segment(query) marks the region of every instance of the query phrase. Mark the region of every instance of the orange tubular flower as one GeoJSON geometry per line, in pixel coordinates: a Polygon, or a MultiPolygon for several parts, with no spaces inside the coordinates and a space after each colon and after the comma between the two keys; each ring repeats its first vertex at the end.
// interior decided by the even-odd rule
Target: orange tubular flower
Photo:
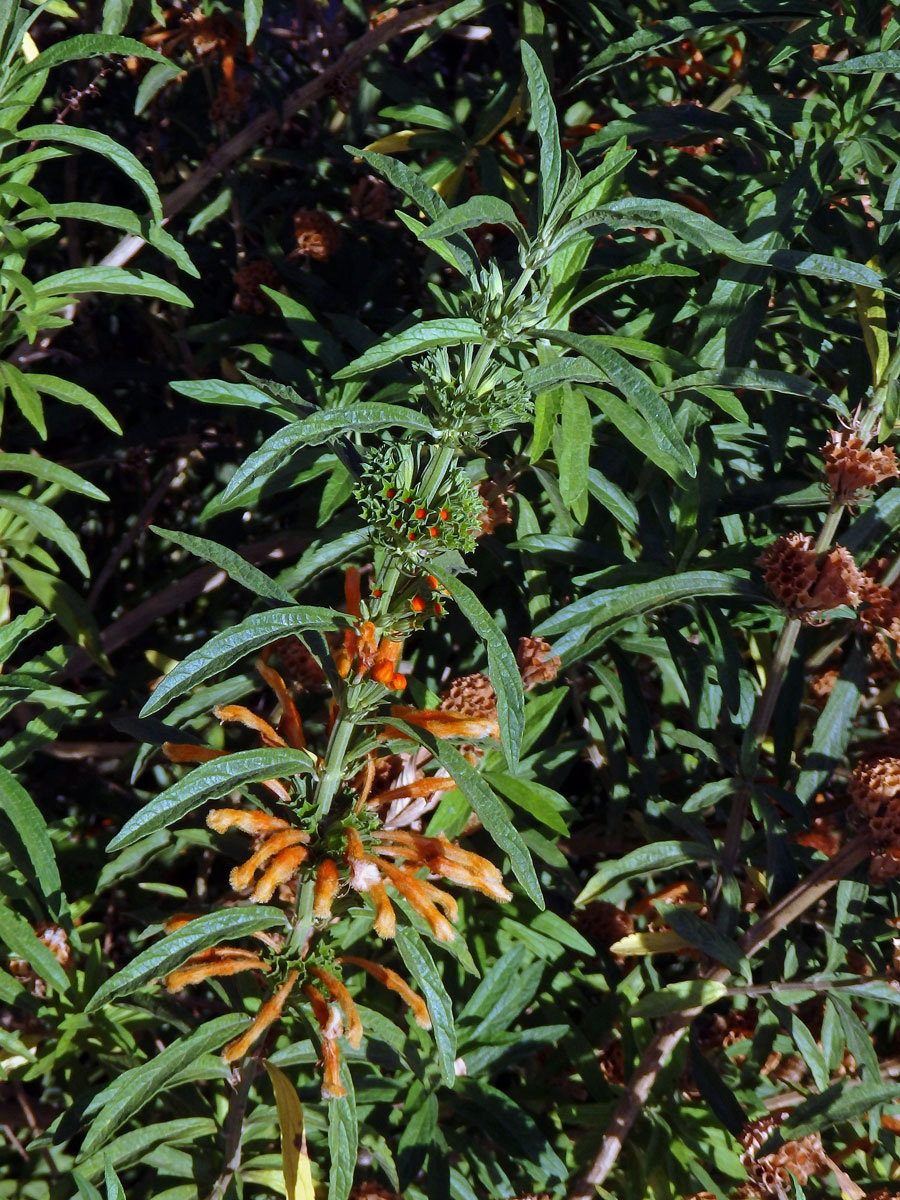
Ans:
{"type": "Polygon", "coordinates": [[[320,967],[310,967],[310,972],[325,985],[332,1000],[339,1005],[344,1016],[346,1037],[353,1048],[359,1048],[363,1035],[363,1026],[356,1006],[345,985],[332,974],[320,967]]]}
{"type": "Polygon", "coordinates": [[[330,858],[325,858],[319,866],[315,878],[313,908],[314,921],[323,922],[330,920],[333,900],[339,887],[339,875],[334,861],[330,858]]]}
{"type": "Polygon", "coordinates": [[[214,707],[213,713],[221,723],[239,723],[258,732],[264,746],[273,747],[283,747],[287,744],[269,723],[242,705],[223,705],[214,707]]]}
{"type": "Polygon", "coordinates": [[[353,565],[346,569],[344,582],[346,609],[348,615],[359,617],[361,612],[361,596],[360,573],[359,569],[353,565]]]}
{"type": "MultiPolygon", "coordinates": [[[[426,730],[439,738],[458,737],[472,739],[477,739],[489,736],[499,740],[499,725],[496,717],[490,715],[480,716],[471,716],[449,711],[424,709],[420,710],[400,704],[391,707],[391,715],[426,730]]],[[[380,736],[385,739],[405,736],[398,731],[388,726],[380,736]]]]}
{"type": "Polygon", "coordinates": [[[254,876],[271,858],[289,847],[309,840],[308,835],[298,830],[288,829],[272,835],[242,864],[231,870],[230,881],[235,891],[245,891],[251,888],[254,876]]]}
{"type": "Polygon", "coordinates": [[[175,993],[187,986],[201,982],[210,977],[230,976],[248,970],[259,970],[267,973],[271,968],[270,964],[263,962],[258,955],[250,952],[238,952],[196,962],[193,958],[184,966],[166,975],[165,982],[168,992],[175,993]]]}
{"type": "Polygon", "coordinates": [[[308,856],[308,850],[303,845],[295,845],[280,852],[258,881],[250,897],[253,903],[265,903],[270,900],[277,887],[291,879],[308,856]]]}
{"type": "Polygon", "coordinates": [[[261,1008],[246,1032],[225,1046],[222,1055],[225,1062],[230,1063],[242,1057],[263,1032],[269,1028],[280,1016],[286,1002],[298,979],[298,971],[294,970],[289,973],[285,982],[261,1008]]]}
{"type": "Polygon", "coordinates": [[[323,1075],[322,1099],[337,1099],[346,1095],[346,1091],[340,1081],[340,1053],[337,1043],[337,1038],[342,1032],[340,1018],[335,1008],[327,1004],[321,992],[312,985],[306,985],[303,990],[311,1002],[314,1015],[320,1026],[322,1041],[323,1075]]]}
{"type": "Polygon", "coordinates": [[[427,881],[417,878],[407,867],[399,867],[378,857],[375,862],[398,891],[402,889],[395,880],[395,875],[400,877],[402,886],[408,886],[411,880],[418,897],[442,909],[450,921],[456,921],[458,917],[458,904],[454,897],[427,881]]]}
{"type": "Polygon", "coordinates": [[[234,827],[251,836],[268,835],[291,828],[286,821],[261,811],[230,808],[209,811],[206,820],[207,826],[220,834],[234,827]]]}
{"type": "Polygon", "coordinates": [[[354,956],[343,956],[337,961],[355,965],[363,969],[384,986],[400,995],[411,1009],[417,1024],[424,1029],[431,1029],[432,1025],[426,1005],[422,999],[406,982],[399,974],[370,960],[354,956]]]}
{"type": "Polygon", "coordinates": [[[396,933],[396,918],[394,909],[383,883],[377,882],[370,887],[369,892],[376,905],[376,917],[373,928],[378,935],[385,939],[392,939],[396,933]]]}
{"type": "Polygon", "coordinates": [[[397,674],[396,667],[402,650],[403,642],[385,638],[380,643],[370,674],[372,679],[396,690],[396,685],[392,682],[397,674]]]}
{"type": "Polygon", "coordinates": [[[448,777],[428,777],[382,792],[368,800],[368,807],[380,807],[391,803],[396,800],[417,798],[452,789],[457,786],[454,780],[448,777]]]}
{"type": "Polygon", "coordinates": [[[428,885],[407,872],[380,859],[376,866],[382,869],[392,885],[428,923],[435,937],[441,941],[452,941],[456,935],[451,924],[439,911],[428,893],[428,885]]]}
{"type": "Polygon", "coordinates": [[[306,744],[301,721],[296,706],[280,673],[259,659],[256,664],[256,668],[270,688],[276,693],[282,709],[282,715],[279,727],[283,733],[284,739],[289,746],[296,749],[305,749],[306,744]]]}

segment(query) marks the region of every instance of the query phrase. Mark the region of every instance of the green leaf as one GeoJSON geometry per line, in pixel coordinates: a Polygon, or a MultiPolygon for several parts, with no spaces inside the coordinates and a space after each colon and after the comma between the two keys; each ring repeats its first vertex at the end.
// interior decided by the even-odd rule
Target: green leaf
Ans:
{"type": "Polygon", "coordinates": [[[405,357],[443,346],[482,342],[485,336],[481,324],[470,318],[446,318],[422,322],[391,337],[371,348],[347,366],[335,374],[334,379],[350,379],[379,370],[405,357]]]}
{"type": "Polygon", "coordinates": [[[64,402],[86,408],[114,433],[121,434],[122,429],[115,417],[94,395],[80,386],[55,376],[30,372],[28,378],[39,392],[48,394],[64,402]]]}
{"type": "Polygon", "coordinates": [[[43,142],[58,143],[96,152],[115,164],[137,185],[147,199],[154,220],[161,225],[163,218],[162,205],[152,176],[135,155],[106,134],[83,127],[71,127],[61,124],[35,125],[17,132],[17,139],[24,142],[43,142]]]}
{"type": "Polygon", "coordinates": [[[448,771],[492,838],[509,856],[513,871],[526,892],[539,909],[545,908],[543,898],[528,848],[507,814],[503,805],[483,778],[454,747],[435,737],[427,731],[410,725],[393,716],[390,723],[427,748],[438,763],[448,771]]]}
{"type": "Polygon", "coordinates": [[[843,666],[824,708],[816,723],[811,745],[805,759],[795,788],[797,799],[806,804],[827,779],[847,749],[867,679],[867,656],[860,647],[855,647],[843,666]]]}
{"type": "Polygon", "coordinates": [[[246,1018],[240,1014],[227,1014],[205,1023],[192,1033],[175,1041],[147,1062],[121,1073],[105,1088],[93,1098],[85,1110],[85,1117],[93,1115],[78,1156],[87,1156],[103,1146],[121,1125],[135,1115],[155,1096],[169,1085],[179,1073],[206,1052],[218,1049],[226,1042],[238,1036],[246,1026],[246,1018]]]}
{"type": "Polygon", "coordinates": [[[122,1135],[102,1150],[80,1163],[80,1173],[88,1180],[97,1179],[104,1175],[108,1164],[118,1168],[123,1168],[140,1161],[157,1148],[166,1148],[184,1144],[192,1146],[202,1139],[212,1137],[218,1132],[216,1121],[208,1118],[182,1118],[154,1124],[122,1135]]]}
{"type": "Polygon", "coordinates": [[[90,1013],[117,999],[131,994],[146,984],[175,970],[194,954],[225,941],[233,941],[276,926],[287,927],[285,913],[273,907],[253,905],[248,907],[220,909],[197,918],[140,953],[128,964],[103,983],[86,1004],[85,1011],[90,1013]]]}
{"type": "Polygon", "coordinates": [[[559,472],[560,492],[565,503],[571,509],[588,492],[588,475],[593,436],[590,406],[582,393],[568,388],[563,397],[559,436],[559,449],[555,451],[559,472]]]}
{"type": "Polygon", "coordinates": [[[29,454],[0,453],[0,471],[12,471],[30,475],[41,480],[57,483],[69,490],[99,501],[106,501],[110,498],[106,494],[74,472],[50,460],[29,454]]]}
{"type": "Polygon", "coordinates": [[[33,568],[11,557],[7,562],[10,571],[19,578],[29,596],[47,609],[76,643],[85,648],[97,662],[108,668],[109,666],[102,648],[98,631],[91,612],[80,595],[66,583],[50,573],[33,568]]]}
{"type": "Polygon", "coordinates": [[[347,1094],[344,1098],[328,1100],[328,1141],[331,1167],[328,1184],[328,1200],[347,1200],[352,1189],[358,1154],[358,1127],[355,1092],[351,1075],[346,1061],[342,1061],[340,1071],[341,1080],[347,1094]]]}
{"type": "Polygon", "coordinates": [[[15,493],[0,491],[0,509],[14,513],[21,517],[31,525],[44,537],[56,545],[73,563],[86,578],[90,573],[87,561],[75,535],[56,512],[45,504],[26,498],[15,493]]]}
{"type": "Polygon", "coordinates": [[[258,596],[285,604],[294,604],[294,596],[234,551],[210,540],[151,525],[150,529],[155,533],[186,549],[195,555],[221,568],[231,578],[258,596]]]}
{"type": "Polygon", "coordinates": [[[890,50],[862,55],[840,62],[817,65],[818,70],[828,73],[841,75],[866,74],[879,72],[900,73],[900,50],[890,50]]]}
{"type": "Polygon", "coordinates": [[[165,828],[210,800],[218,799],[239,788],[266,780],[310,773],[313,768],[312,757],[305,752],[285,747],[268,747],[241,751],[213,759],[196,767],[160,794],[131,818],[107,846],[107,853],[112,853],[153,832],[165,828]]]}
{"type": "Polygon", "coordinates": [[[40,811],[26,790],[6,768],[0,766],[0,803],[3,819],[11,824],[13,833],[4,839],[4,847],[25,876],[37,883],[40,893],[54,913],[58,913],[61,896],[61,883],[54,850],[46,823],[40,811]],[[19,846],[27,858],[27,863],[18,852],[19,846]]]}
{"type": "Polygon", "coordinates": [[[229,667],[247,655],[288,634],[301,634],[306,630],[324,630],[339,627],[347,620],[343,615],[324,608],[293,606],[251,616],[235,626],[215,636],[176,666],[160,683],[141,711],[140,716],[147,716],[161,709],[173,699],[215,674],[229,667]]]}
{"type": "Polygon", "coordinates": [[[803,1137],[827,1127],[857,1118],[871,1109],[897,1100],[900,1096],[900,1083],[886,1083],[877,1079],[850,1086],[835,1084],[821,1095],[814,1096],[792,1110],[790,1116],[779,1128],[783,1136],[792,1140],[803,1137]]]}
{"type": "Polygon", "coordinates": [[[748,580],[736,575],[712,571],[692,571],[599,591],[583,597],[550,616],[534,630],[535,635],[545,637],[557,635],[575,627],[608,624],[624,616],[647,612],[676,603],[705,596],[742,596],[759,600],[766,599],[759,588],[748,580]]]}
{"type": "Polygon", "coordinates": [[[636,849],[619,858],[605,862],[590,879],[576,899],[576,905],[583,906],[598,897],[615,882],[642,875],[663,871],[708,857],[711,848],[700,843],[685,841],[659,841],[636,849]]]}
{"type": "Polygon", "coordinates": [[[94,57],[118,55],[148,59],[158,62],[166,61],[162,55],[142,42],[132,38],[105,34],[83,34],[57,42],[45,49],[30,63],[19,69],[18,78],[23,79],[34,73],[69,62],[94,57]]]}
{"type": "Polygon", "coordinates": [[[627,1011],[630,1018],[640,1017],[654,1018],[685,1010],[705,1007],[718,1001],[727,993],[727,986],[718,981],[703,979],[679,981],[665,986],[658,991],[644,995],[627,1011]]]}
{"type": "Polygon", "coordinates": [[[488,778],[489,783],[508,800],[534,817],[549,828],[563,836],[568,836],[569,828],[560,813],[560,809],[570,809],[568,802],[554,790],[534,781],[517,778],[501,772],[491,772],[488,778]]]}
{"type": "Polygon", "coordinates": [[[244,17],[246,45],[251,46],[259,29],[263,11],[263,0],[244,0],[244,17]]]}
{"type": "Polygon", "coordinates": [[[551,87],[537,52],[523,38],[521,50],[531,105],[532,118],[540,141],[540,215],[545,218],[550,212],[558,194],[560,185],[562,162],[558,123],[551,87]]]}
{"type": "Polygon", "coordinates": [[[33,607],[4,626],[0,626],[0,663],[2,663],[14,652],[16,648],[34,632],[45,624],[51,618],[39,607],[33,607]]]}
{"type": "Polygon", "coordinates": [[[801,376],[785,372],[752,368],[739,369],[725,368],[718,370],[706,370],[678,379],[663,387],[661,391],[679,391],[694,388],[720,387],[775,392],[781,394],[802,396],[825,404],[843,415],[847,415],[846,406],[842,400],[824,387],[801,376]]]}
{"type": "Polygon", "coordinates": [[[77,268],[60,272],[37,282],[34,286],[38,296],[61,296],[71,294],[98,293],[153,297],[164,300],[169,303],[192,307],[192,301],[181,289],[157,276],[141,270],[111,266],[97,266],[77,268]]]}
{"type": "Polygon", "coordinates": [[[488,652],[488,674],[497,694],[498,714],[502,744],[510,765],[514,771],[518,762],[524,723],[524,696],[522,682],[515,658],[505,636],[472,590],[457,577],[433,564],[431,570],[450,594],[464,616],[485,644],[488,652]]]}
{"type": "Polygon", "coordinates": [[[69,979],[49,947],[35,935],[31,925],[5,904],[0,903],[0,942],[6,945],[12,956],[23,959],[34,969],[37,974],[61,994],[65,994],[69,988],[69,979]]]}
{"type": "MultiPolygon", "coordinates": [[[[477,195],[441,214],[427,229],[428,240],[448,238],[460,232],[486,224],[499,224],[512,231],[521,245],[527,247],[529,242],[526,232],[509,203],[496,197],[488,195],[477,195]]],[[[435,321],[426,324],[437,324],[435,321]]]]}
{"type": "Polygon", "coordinates": [[[379,402],[359,402],[350,407],[322,410],[284,427],[264,441],[260,447],[249,455],[234,473],[218,502],[218,511],[225,511],[242,503],[241,497],[272,475],[300,446],[317,445],[350,433],[370,432],[394,425],[428,432],[433,428],[427,417],[411,408],[379,402]]]}
{"type": "Polygon", "coordinates": [[[681,470],[691,479],[696,475],[696,467],[693,458],[672,416],[667,403],[662,399],[648,377],[614,349],[599,342],[591,336],[575,334],[560,330],[539,330],[534,335],[574,350],[601,369],[607,378],[643,416],[660,448],[668,458],[678,463],[681,470]]]}
{"type": "Polygon", "coordinates": [[[406,54],[404,62],[410,62],[436,41],[448,30],[465,21],[469,21],[480,14],[487,7],[490,0],[459,0],[459,2],[441,12],[437,16],[423,31],[406,54]]]}
{"type": "MultiPolygon", "coordinates": [[[[57,219],[64,218],[91,221],[115,228],[142,238],[150,245],[173,260],[181,269],[195,278],[199,278],[199,272],[184,246],[163,228],[123,207],[84,201],[61,202],[51,205],[51,215],[57,219]]],[[[179,74],[181,69],[166,59],[165,68],[179,74]]],[[[151,73],[162,67],[153,67],[151,73]]]]}
{"type": "Polygon", "coordinates": [[[666,905],[662,907],[665,919],[672,929],[695,947],[736,974],[741,974],[749,981],[751,977],[749,964],[739,946],[723,934],[713,925],[688,909],[675,905],[666,905]]]}
{"type": "Polygon", "coordinates": [[[418,986],[425,1000],[432,1023],[432,1030],[438,1054],[438,1061],[445,1086],[453,1088],[456,1078],[454,1066],[457,1043],[451,1001],[431,956],[422,938],[412,927],[407,926],[397,929],[395,942],[409,974],[418,986]]]}

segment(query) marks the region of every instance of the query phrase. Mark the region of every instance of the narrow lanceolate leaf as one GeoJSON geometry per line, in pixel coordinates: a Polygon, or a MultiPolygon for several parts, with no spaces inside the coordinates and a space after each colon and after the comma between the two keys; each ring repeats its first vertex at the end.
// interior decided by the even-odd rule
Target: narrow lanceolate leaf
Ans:
{"type": "Polygon", "coordinates": [[[150,529],[155,533],[186,549],[195,555],[221,568],[231,578],[258,596],[285,604],[294,604],[294,596],[234,551],[210,540],[151,525],[150,529]]]}
{"type": "Polygon", "coordinates": [[[50,460],[29,454],[0,453],[0,471],[19,472],[46,481],[60,484],[69,490],[99,501],[109,500],[106,494],[74,472],[50,460]]]}
{"type": "Polygon", "coordinates": [[[54,850],[44,818],[26,790],[6,768],[0,766],[0,813],[12,825],[12,833],[3,839],[5,849],[26,877],[36,883],[41,894],[54,912],[58,912],[61,884],[54,850]]]}
{"type": "Polygon", "coordinates": [[[278,925],[286,926],[286,917],[281,910],[272,907],[255,905],[250,907],[221,909],[197,918],[145,950],[103,984],[86,1004],[85,1011],[91,1012],[118,998],[129,995],[153,980],[166,975],[181,965],[194,954],[211,947],[223,941],[233,941],[278,925]]]}
{"type": "Polygon", "coordinates": [[[180,288],[157,276],[141,270],[109,266],[78,268],[57,273],[35,284],[35,290],[39,296],[61,296],[72,294],[96,293],[151,297],[192,308],[192,301],[180,288]]]}
{"type": "Polygon", "coordinates": [[[713,926],[710,922],[702,920],[698,915],[688,909],[673,905],[666,905],[664,911],[665,920],[675,931],[702,952],[730,969],[733,973],[744,975],[749,981],[750,977],[749,965],[739,946],[713,926]]]}
{"type": "Polygon", "coordinates": [[[489,676],[497,694],[498,712],[502,744],[511,767],[516,770],[524,725],[524,696],[522,682],[515,658],[505,636],[471,589],[458,578],[433,565],[432,571],[449,592],[462,613],[485,644],[488,652],[489,676]]]}
{"type": "Polygon", "coordinates": [[[557,117],[551,88],[538,53],[523,39],[521,50],[531,105],[532,117],[540,143],[540,183],[541,213],[544,217],[550,212],[559,190],[561,176],[562,158],[557,117]]]}
{"type": "Polygon", "coordinates": [[[192,1033],[177,1040],[145,1063],[119,1074],[112,1083],[92,1099],[85,1111],[85,1116],[92,1116],[79,1156],[86,1157],[106,1144],[120,1126],[136,1114],[186,1068],[207,1052],[216,1050],[240,1033],[246,1025],[245,1016],[238,1014],[228,1014],[211,1020],[192,1033]]]}
{"type": "Polygon", "coordinates": [[[39,607],[33,607],[4,626],[0,627],[0,663],[4,662],[14,650],[34,632],[50,620],[50,616],[39,607]]]}
{"type": "Polygon", "coordinates": [[[288,1077],[276,1066],[270,1062],[264,1062],[265,1068],[274,1089],[281,1140],[282,1164],[286,1200],[314,1200],[314,1190],[305,1134],[303,1109],[295,1087],[288,1077]]]}
{"type": "Polygon", "coordinates": [[[646,612],[671,604],[704,596],[743,596],[760,600],[765,599],[759,588],[750,581],[739,576],[713,571],[694,571],[611,589],[605,589],[585,596],[560,610],[540,624],[534,631],[537,636],[552,637],[579,626],[591,627],[611,622],[624,616],[646,612]]]}
{"type": "Polygon", "coordinates": [[[44,537],[57,546],[74,564],[84,577],[89,576],[89,566],[75,534],[55,511],[46,505],[14,493],[0,491],[0,511],[5,510],[20,516],[31,525],[44,537]]]}
{"type": "Polygon", "coordinates": [[[120,55],[144,58],[160,63],[168,63],[167,59],[138,40],[128,37],[105,34],[83,34],[57,42],[40,53],[37,58],[20,70],[19,79],[35,72],[66,63],[92,57],[111,55],[120,55]]]}
{"type": "Polygon", "coordinates": [[[156,831],[167,827],[210,800],[217,799],[238,788],[269,779],[284,778],[312,771],[312,760],[305,752],[284,747],[250,749],[214,759],[195,768],[164,791],[129,820],[107,847],[109,853],[115,852],[156,831]]]}
{"type": "Polygon", "coordinates": [[[866,684],[868,658],[860,647],[854,647],[843,667],[815,727],[811,744],[796,785],[796,794],[801,803],[807,803],[827,779],[847,749],[866,684]]]}
{"type": "Polygon", "coordinates": [[[347,1094],[343,1098],[330,1100],[328,1104],[328,1143],[331,1162],[328,1185],[328,1200],[348,1200],[353,1183],[358,1153],[358,1128],[355,1095],[352,1078],[346,1061],[341,1061],[340,1078],[347,1094]]]}
{"type": "Polygon", "coordinates": [[[48,946],[36,936],[30,924],[5,904],[0,904],[0,943],[8,948],[11,957],[24,959],[38,975],[60,993],[64,993],[68,990],[69,982],[67,975],[48,946]]]}
{"type": "Polygon", "coordinates": [[[576,899],[576,905],[584,905],[602,894],[613,882],[649,873],[661,871],[707,858],[711,853],[710,848],[699,843],[684,841],[661,841],[636,849],[619,858],[604,862],[576,899]]]}
{"type": "Polygon", "coordinates": [[[728,989],[723,983],[713,980],[696,979],[675,982],[664,987],[656,992],[642,997],[629,1011],[629,1017],[657,1017],[666,1015],[671,1012],[698,1007],[705,1007],[716,1002],[724,996],[728,989]]]}
{"type": "Polygon", "coordinates": [[[201,1139],[214,1136],[217,1131],[216,1122],[209,1118],[181,1118],[158,1123],[121,1135],[106,1147],[80,1163],[79,1170],[87,1180],[97,1179],[105,1174],[108,1165],[122,1169],[141,1160],[157,1147],[164,1148],[187,1144],[192,1146],[201,1139]]]}
{"type": "Polygon", "coordinates": [[[575,334],[560,330],[541,330],[537,335],[573,350],[600,368],[607,378],[640,413],[650,427],[662,450],[677,462],[686,475],[692,478],[696,475],[696,467],[692,456],[672,416],[667,403],[663,400],[649,378],[617,351],[588,335],[575,334]]]}
{"type": "Polygon", "coordinates": [[[303,419],[289,424],[264,441],[260,447],[248,456],[231,478],[219,502],[221,512],[241,501],[239,497],[269,476],[302,446],[317,445],[350,433],[370,432],[393,426],[429,431],[433,428],[427,417],[411,408],[386,403],[368,402],[341,408],[318,411],[303,419]]]}
{"type": "Polygon", "coordinates": [[[447,770],[494,841],[508,854],[513,871],[526,892],[539,909],[544,909],[544,901],[528,848],[507,814],[504,806],[484,779],[457,749],[422,729],[409,725],[397,718],[391,718],[391,724],[427,748],[439,764],[447,770]]]}
{"type": "Polygon", "coordinates": [[[440,1068],[446,1086],[453,1087],[456,1078],[454,1066],[457,1042],[451,1002],[433,959],[420,935],[411,927],[403,927],[397,931],[395,942],[407,969],[423,996],[432,1022],[432,1030],[437,1049],[440,1068]]]}
{"type": "Polygon", "coordinates": [[[525,230],[509,203],[499,198],[487,195],[475,196],[440,215],[427,230],[427,238],[449,238],[460,232],[486,224],[498,224],[504,226],[513,232],[520,244],[527,245],[528,241],[525,230]]]}
{"type": "Polygon", "coordinates": [[[679,391],[691,388],[718,387],[763,391],[771,391],[781,394],[801,396],[823,403],[841,413],[846,414],[846,405],[827,388],[801,376],[785,372],[755,368],[725,368],[718,370],[700,371],[674,381],[661,390],[666,391],[679,391]]]}
{"type": "Polygon", "coordinates": [[[288,634],[300,634],[307,630],[324,630],[338,627],[346,619],[343,615],[324,608],[301,606],[292,606],[252,616],[230,629],[213,637],[202,647],[188,656],[163,679],[141,711],[141,717],[158,711],[171,701],[218,672],[226,669],[245,656],[288,634]]]}
{"type": "Polygon", "coordinates": [[[34,125],[18,131],[17,138],[23,142],[58,143],[89,150],[101,154],[120,168],[140,188],[147,200],[154,219],[159,223],[163,221],[162,205],[152,176],[135,155],[106,134],[83,127],[70,127],[63,124],[34,125]]]}
{"type": "Polygon", "coordinates": [[[484,331],[479,323],[470,318],[445,318],[421,323],[390,337],[385,341],[372,347],[361,356],[336,373],[335,379],[353,378],[381,369],[409,355],[418,354],[437,347],[469,343],[477,343],[484,340],[484,331]]]}

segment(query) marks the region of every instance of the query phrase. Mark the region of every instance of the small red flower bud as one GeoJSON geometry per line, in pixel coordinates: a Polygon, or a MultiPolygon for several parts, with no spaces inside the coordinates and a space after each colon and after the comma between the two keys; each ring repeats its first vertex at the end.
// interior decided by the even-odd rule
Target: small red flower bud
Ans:
{"type": "Polygon", "coordinates": [[[397,492],[396,488],[388,488],[385,493],[386,498],[392,499],[396,496],[397,492]]]}
{"type": "Polygon", "coordinates": [[[411,530],[408,534],[408,541],[413,542],[417,540],[417,535],[413,532],[411,530]]]}
{"type": "Polygon", "coordinates": [[[429,533],[432,538],[436,538],[439,532],[437,527],[433,526],[429,528],[429,533]]]}
{"type": "Polygon", "coordinates": [[[394,520],[393,524],[396,529],[400,529],[402,526],[402,522],[400,518],[394,520]]]}
{"type": "Polygon", "coordinates": [[[416,519],[423,519],[426,515],[426,509],[422,507],[418,507],[415,511],[415,515],[416,519]]]}
{"type": "Polygon", "coordinates": [[[393,675],[389,686],[392,690],[399,691],[404,690],[407,685],[407,678],[403,675],[398,673],[393,675]]]}
{"type": "Polygon", "coordinates": [[[442,606],[440,602],[434,602],[434,611],[436,616],[442,616],[444,611],[442,606]]]}
{"type": "Polygon", "coordinates": [[[403,502],[409,504],[407,503],[411,503],[413,499],[411,495],[408,495],[403,498],[403,502]]]}
{"type": "Polygon", "coordinates": [[[417,595],[412,598],[410,602],[414,612],[421,613],[425,610],[425,602],[423,598],[417,595]]]}
{"type": "Polygon", "coordinates": [[[444,521],[448,519],[450,515],[448,509],[442,508],[439,514],[440,520],[444,521]]]}
{"type": "Polygon", "coordinates": [[[371,593],[374,598],[380,598],[383,593],[382,589],[378,588],[374,588],[371,593]]]}
{"type": "Polygon", "coordinates": [[[434,575],[429,574],[426,578],[431,588],[435,590],[439,587],[439,582],[434,575]]]}

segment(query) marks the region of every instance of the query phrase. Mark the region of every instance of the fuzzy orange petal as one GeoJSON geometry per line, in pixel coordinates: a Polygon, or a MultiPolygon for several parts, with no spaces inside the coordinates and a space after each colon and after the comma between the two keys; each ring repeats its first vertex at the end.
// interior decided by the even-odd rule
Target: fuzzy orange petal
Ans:
{"type": "Polygon", "coordinates": [[[442,857],[429,860],[429,868],[435,873],[458,885],[476,890],[499,902],[509,902],[513,898],[511,893],[502,883],[498,883],[493,877],[472,870],[447,858],[442,857]]]}
{"type": "Polygon", "coordinates": [[[376,917],[373,928],[380,937],[387,939],[394,938],[396,931],[396,918],[393,906],[383,883],[378,882],[370,888],[369,892],[376,905],[376,917]]]}
{"type": "Polygon", "coordinates": [[[234,956],[216,960],[190,964],[170,973],[165,979],[167,990],[171,993],[178,992],[187,986],[195,984],[211,977],[229,976],[248,970],[268,971],[271,967],[258,957],[248,958],[241,956],[234,956]]]}
{"type": "Polygon", "coordinates": [[[454,779],[447,777],[431,777],[413,781],[409,783],[383,792],[369,799],[368,803],[369,807],[377,807],[388,804],[396,800],[426,796],[436,792],[441,792],[453,789],[457,786],[454,779]]]}
{"type": "Polygon", "coordinates": [[[327,921],[330,917],[334,898],[339,886],[339,875],[334,861],[330,858],[326,858],[320,863],[316,873],[314,889],[313,912],[314,919],[318,921],[327,921]]]}
{"type": "Polygon", "coordinates": [[[227,1064],[243,1056],[262,1033],[272,1025],[280,1016],[286,1002],[298,979],[298,972],[294,970],[289,973],[285,982],[262,1007],[245,1033],[225,1046],[222,1055],[227,1064]]]}
{"type": "Polygon", "coordinates": [[[395,876],[406,885],[412,880],[417,895],[423,899],[443,909],[449,920],[454,921],[458,918],[458,905],[454,897],[427,881],[415,877],[408,871],[393,864],[384,863],[379,860],[377,865],[382,869],[390,882],[397,886],[395,876]]]}
{"type": "Polygon", "coordinates": [[[165,742],[162,746],[163,752],[170,761],[177,763],[202,763],[227,755],[228,751],[200,745],[165,742]]]}
{"type": "Polygon", "coordinates": [[[399,974],[370,960],[354,956],[342,956],[338,961],[342,963],[349,963],[360,967],[370,974],[381,984],[401,996],[412,1010],[417,1024],[424,1029],[430,1029],[432,1025],[426,1005],[422,999],[399,974]]]}
{"type": "Polygon", "coordinates": [[[224,705],[213,708],[213,714],[223,723],[239,723],[258,732],[264,745],[270,747],[283,747],[287,745],[285,741],[268,722],[242,705],[224,705]]]}
{"type": "Polygon", "coordinates": [[[210,810],[207,816],[206,823],[208,827],[219,833],[224,833],[235,826],[243,833],[254,836],[279,832],[290,828],[287,821],[258,810],[229,808],[210,810]]]}
{"type": "Polygon", "coordinates": [[[260,878],[249,898],[254,903],[268,903],[278,886],[286,882],[294,876],[308,856],[308,851],[303,845],[297,845],[281,851],[260,878]]]}
{"type": "Polygon", "coordinates": [[[232,869],[229,877],[232,888],[237,891],[245,891],[251,887],[255,875],[271,858],[293,845],[308,841],[308,835],[296,829],[288,829],[273,834],[242,864],[232,869]]]}
{"type": "Polygon", "coordinates": [[[292,697],[280,673],[266,664],[260,659],[255,665],[265,681],[277,695],[282,708],[282,715],[279,728],[289,746],[296,749],[305,749],[306,743],[299,714],[292,697]]]}
{"type": "Polygon", "coordinates": [[[383,863],[378,865],[382,867],[391,884],[424,919],[430,927],[435,937],[441,941],[450,941],[454,939],[455,933],[451,925],[428,896],[426,888],[422,881],[391,864],[383,863]]]}
{"type": "Polygon", "coordinates": [[[336,1041],[332,1039],[323,1039],[322,1045],[323,1063],[323,1079],[321,1095],[323,1100],[339,1099],[345,1097],[347,1093],[340,1080],[340,1052],[336,1041]]]}
{"type": "Polygon", "coordinates": [[[332,974],[320,967],[310,967],[310,972],[325,985],[331,997],[340,1007],[343,1013],[345,1024],[345,1031],[349,1042],[355,1049],[360,1046],[363,1035],[363,1026],[356,1006],[349,992],[343,983],[332,974]]]}
{"type": "MultiPolygon", "coordinates": [[[[396,704],[391,709],[392,716],[402,719],[408,723],[427,730],[439,738],[462,737],[471,739],[489,736],[499,739],[499,725],[496,717],[478,717],[442,710],[420,710],[396,704]]],[[[381,736],[404,736],[396,731],[386,730],[381,736]]]]}

